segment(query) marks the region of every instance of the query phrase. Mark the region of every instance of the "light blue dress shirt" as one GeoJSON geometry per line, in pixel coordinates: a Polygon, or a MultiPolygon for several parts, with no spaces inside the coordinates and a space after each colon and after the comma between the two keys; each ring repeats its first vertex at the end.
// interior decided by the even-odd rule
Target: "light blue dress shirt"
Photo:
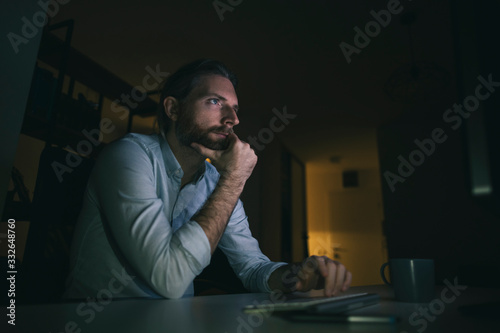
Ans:
{"type": "MultiPolygon", "coordinates": [[[[150,297],[180,298],[193,295],[193,280],[210,262],[210,245],[205,233],[197,222],[191,219],[202,207],[218,182],[219,174],[211,164],[206,162],[192,183],[187,184],[181,189],[182,170],[167,142],[161,135],[128,134],[123,138],[107,146],[102,152],[90,177],[84,199],[83,208],[76,227],[71,252],[71,270],[67,283],[66,298],[150,297]]],[[[252,237],[242,203],[239,199],[218,246],[226,255],[230,264],[246,288],[253,292],[270,292],[268,281],[270,274],[285,263],[271,262],[260,250],[257,241],[252,237]]]]}

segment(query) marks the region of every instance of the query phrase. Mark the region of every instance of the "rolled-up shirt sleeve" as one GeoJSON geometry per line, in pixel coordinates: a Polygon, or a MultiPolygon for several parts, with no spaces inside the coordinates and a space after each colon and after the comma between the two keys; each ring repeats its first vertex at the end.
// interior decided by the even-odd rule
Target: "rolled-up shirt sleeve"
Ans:
{"type": "Polygon", "coordinates": [[[162,190],[157,177],[163,165],[153,159],[143,147],[129,140],[123,140],[113,144],[113,148],[102,154],[94,170],[92,184],[102,219],[122,256],[130,266],[149,286],[153,291],[166,298],[180,298],[193,280],[210,263],[210,244],[200,225],[194,221],[188,221],[174,232],[165,205],[175,205],[175,193],[161,198],[158,192],[162,190]]]}
{"type": "Polygon", "coordinates": [[[287,264],[283,262],[273,262],[261,252],[257,240],[253,237],[249,228],[248,219],[245,213],[241,200],[238,200],[237,204],[234,210],[224,233],[220,241],[218,246],[226,255],[230,264],[237,275],[241,280],[246,289],[252,292],[271,292],[268,283],[271,273],[279,267],[287,264]]]}

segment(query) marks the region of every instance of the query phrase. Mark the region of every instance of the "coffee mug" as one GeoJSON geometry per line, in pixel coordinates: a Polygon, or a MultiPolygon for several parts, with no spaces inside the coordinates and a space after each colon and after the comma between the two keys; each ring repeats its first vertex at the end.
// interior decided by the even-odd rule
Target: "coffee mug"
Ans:
{"type": "Polygon", "coordinates": [[[419,303],[428,302],[435,298],[435,290],[434,261],[431,259],[391,259],[386,263],[381,266],[380,273],[383,281],[394,288],[396,300],[404,302],[412,302],[419,303]],[[389,265],[390,275],[390,283],[385,276],[385,268],[389,265]]]}

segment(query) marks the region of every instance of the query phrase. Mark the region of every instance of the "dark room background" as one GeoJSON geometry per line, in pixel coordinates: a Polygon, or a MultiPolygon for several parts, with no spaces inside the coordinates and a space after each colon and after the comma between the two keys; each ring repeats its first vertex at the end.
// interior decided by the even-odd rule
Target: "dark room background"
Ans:
{"type": "MultiPolygon", "coordinates": [[[[491,285],[500,268],[498,188],[498,122],[500,78],[497,29],[494,14],[500,10],[498,3],[465,1],[345,1],[307,0],[129,1],[61,1],[47,10],[48,24],[36,20],[41,7],[35,0],[9,4],[2,15],[2,91],[0,121],[2,139],[1,176],[2,224],[12,217],[26,225],[27,257],[36,228],[36,188],[40,181],[40,155],[47,144],[60,146],[92,161],[104,145],[130,132],[151,133],[154,129],[154,113],[160,81],[183,64],[202,57],[224,61],[239,77],[240,124],[236,129],[239,138],[251,142],[260,159],[242,197],[254,236],[271,260],[301,261],[306,254],[327,255],[342,261],[353,271],[353,285],[380,284],[378,269],[389,257],[435,258],[437,282],[457,277],[466,285],[491,285]],[[51,123],[46,110],[58,110],[59,117],[51,123]],[[89,133],[102,133],[102,142],[93,142],[89,133]]],[[[75,162],[71,169],[85,168],[84,163],[75,162]]]]}

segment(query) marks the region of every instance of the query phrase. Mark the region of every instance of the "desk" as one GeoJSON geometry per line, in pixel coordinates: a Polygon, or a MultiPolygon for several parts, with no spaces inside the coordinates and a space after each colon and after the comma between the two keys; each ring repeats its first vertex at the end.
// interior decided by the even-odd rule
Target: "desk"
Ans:
{"type": "MultiPolygon", "coordinates": [[[[499,314],[495,317],[462,316],[457,308],[461,305],[500,300],[500,289],[466,288],[457,296],[450,290],[443,292],[446,287],[439,287],[436,291],[436,300],[427,304],[417,304],[397,302],[393,300],[393,292],[389,287],[383,286],[351,287],[347,293],[374,292],[382,296],[379,304],[352,311],[353,314],[397,315],[401,318],[398,324],[355,324],[333,323],[299,323],[291,322],[277,316],[245,315],[241,310],[244,305],[269,301],[270,294],[243,294],[207,296],[173,300],[114,300],[100,307],[93,308],[84,303],[74,303],[16,306],[16,329],[20,332],[84,333],[145,332],[178,332],[183,333],[196,332],[239,333],[272,332],[301,333],[312,332],[316,333],[327,332],[420,332],[482,332],[500,332],[499,314]],[[410,322],[411,315],[420,308],[428,308],[428,320],[423,317],[416,317],[410,322]]],[[[1,332],[6,325],[5,314],[2,313],[1,332]]]]}

